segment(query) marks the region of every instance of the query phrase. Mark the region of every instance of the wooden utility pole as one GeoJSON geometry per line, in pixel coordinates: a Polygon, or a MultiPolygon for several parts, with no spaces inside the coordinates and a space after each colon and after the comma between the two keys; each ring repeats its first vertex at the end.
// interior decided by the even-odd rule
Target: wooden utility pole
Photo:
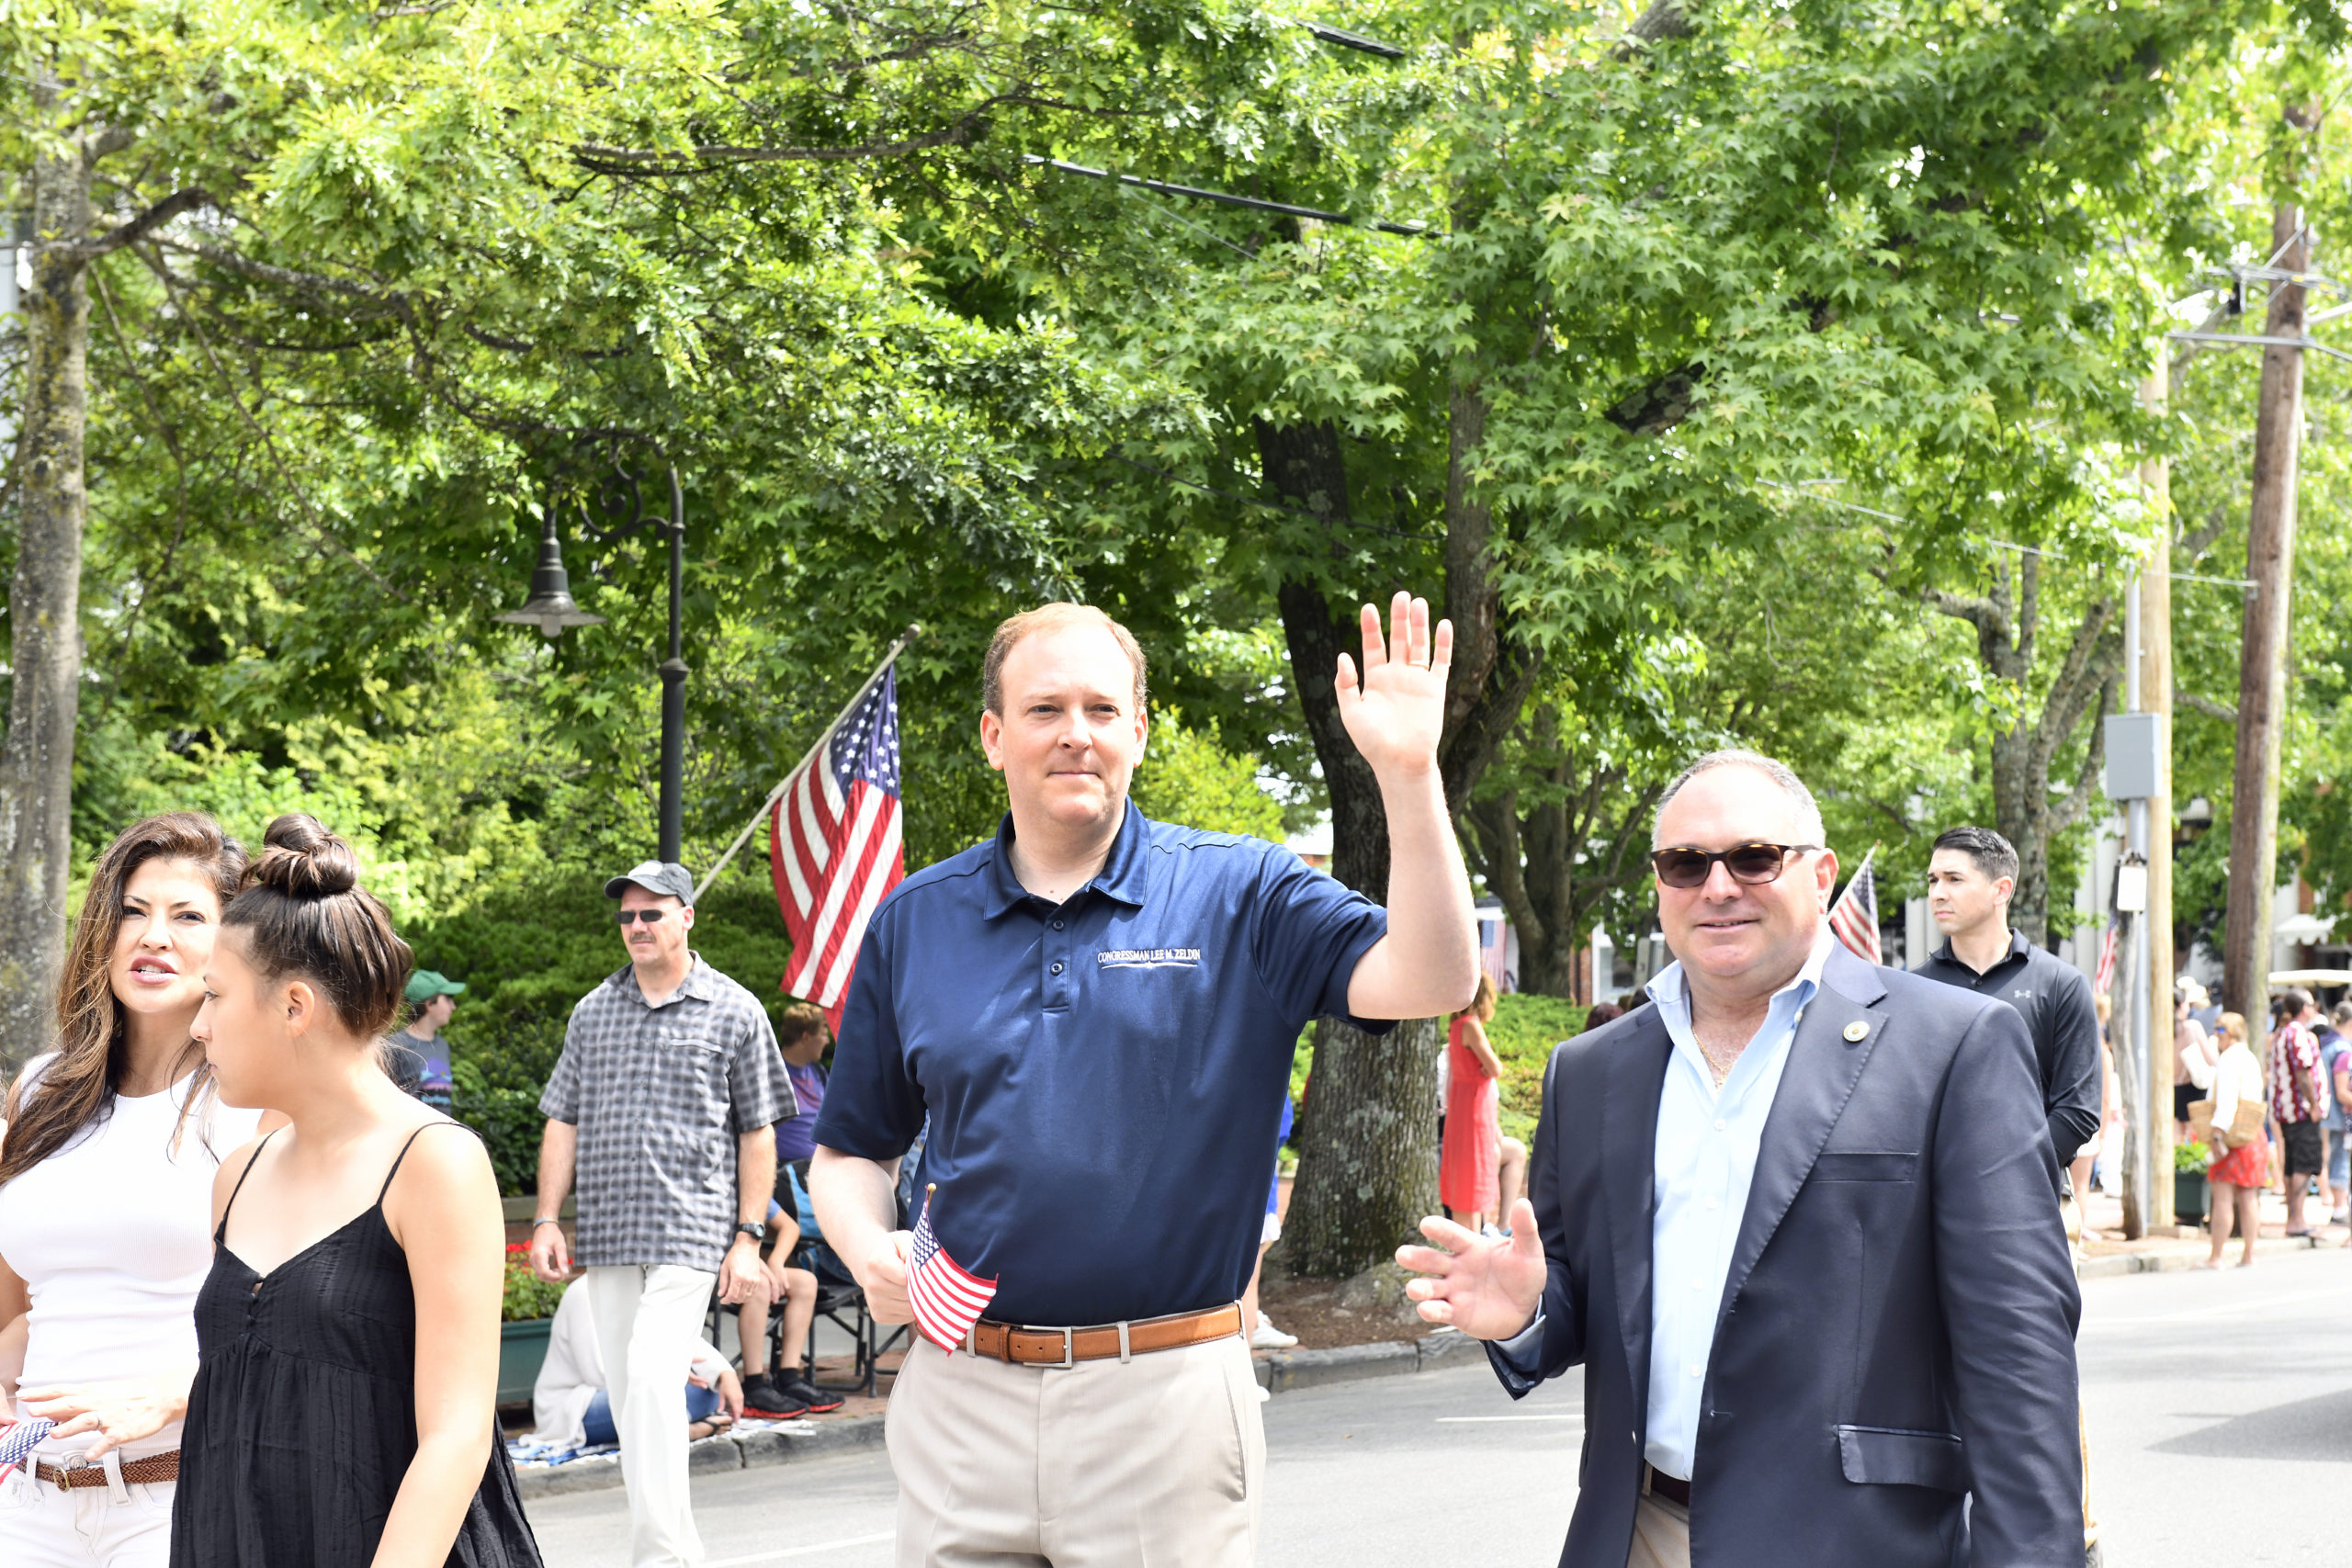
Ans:
{"type": "MultiPolygon", "coordinates": [[[[2223,1004],[2256,1024],[2265,1015],[2271,953],[2280,745],[2284,718],[2301,410],[2302,353],[2298,342],[2305,335],[2305,288],[2290,280],[2272,279],[2265,331],[2271,342],[2264,347],[2251,492],[2247,576],[2254,585],[2245,606],[2235,750],[2224,947],[2223,1004]]],[[[2290,200],[2275,208],[2272,267],[2299,275],[2308,267],[2309,246],[2299,203],[2290,200]]]]}
{"type": "MultiPolygon", "coordinates": [[[[2157,526],[2156,544],[2139,577],[2141,661],[2137,682],[2142,710],[2163,715],[2155,792],[2147,799],[2147,890],[2149,1047],[2143,1104],[2126,1112],[2142,1124],[2129,1135],[2149,1139],[2153,1178],[2145,1206],[2148,1226],[2158,1230],[2176,1224],[2172,1182],[2174,1043],[2174,946],[2172,904],[2173,814],[2171,797],[2172,673],[2169,571],[2172,530],[2167,462],[2159,456],[2143,464],[2142,478],[2157,526]]],[[[2152,412],[2162,412],[2167,398],[2167,359],[2160,344],[2154,371],[2143,387],[2143,401],[2152,412]]]]}

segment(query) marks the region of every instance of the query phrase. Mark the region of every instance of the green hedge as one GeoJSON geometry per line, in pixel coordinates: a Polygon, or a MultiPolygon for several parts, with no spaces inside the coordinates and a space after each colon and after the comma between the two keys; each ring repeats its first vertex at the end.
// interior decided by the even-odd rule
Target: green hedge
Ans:
{"type": "Polygon", "coordinates": [[[1582,1031],[1587,1007],[1549,996],[1518,993],[1498,998],[1496,1017],[1488,1027],[1488,1038],[1501,1062],[1500,1118],[1505,1134],[1525,1140],[1531,1137],[1541,1106],[1543,1075],[1552,1049],[1558,1042],[1582,1031]]]}
{"type": "MultiPolygon", "coordinates": [[[[503,1192],[534,1191],[541,1120],[536,1103],[561,1048],[566,1023],[576,1002],[628,960],[599,875],[575,872],[536,887],[491,895],[462,913],[403,929],[420,968],[438,971],[468,987],[449,1027],[457,1114],[484,1135],[503,1192]]],[[[759,878],[731,875],[699,904],[691,944],[705,960],[762,998],[774,1020],[789,1002],[778,987],[790,949],[773,895],[759,878]]]]}
{"type": "MultiPolygon", "coordinates": [[[[1496,1018],[1488,1027],[1488,1038],[1501,1062],[1499,1119],[1504,1134],[1525,1140],[1532,1136],[1540,1111],[1543,1076],[1551,1050],[1559,1041],[1582,1031],[1587,1007],[1548,996],[1513,994],[1498,997],[1496,1018]]],[[[1309,1025],[1295,1047],[1291,1089],[1294,1100],[1300,1099],[1313,1059],[1313,1024],[1309,1025]]]]}

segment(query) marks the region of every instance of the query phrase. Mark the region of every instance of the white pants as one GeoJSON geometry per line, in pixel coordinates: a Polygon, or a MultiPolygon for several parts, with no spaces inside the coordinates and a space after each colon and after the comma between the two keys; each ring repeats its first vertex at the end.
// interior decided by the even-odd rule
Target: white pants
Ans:
{"type": "Polygon", "coordinates": [[[30,1473],[21,1470],[0,1485],[0,1563],[8,1568],[167,1568],[174,1482],[66,1490],[36,1482],[30,1473]]]}
{"type": "Polygon", "coordinates": [[[683,1265],[590,1267],[585,1280],[616,1428],[630,1517],[633,1568],[697,1568],[704,1551],[693,1517],[689,1483],[684,1384],[679,1370],[691,1361],[716,1282],[716,1274],[683,1265]]]}
{"type": "Polygon", "coordinates": [[[1247,1342],[1238,1337],[1061,1369],[1015,1365],[915,1340],[894,1383],[886,1421],[887,1444],[900,1490],[897,1519],[897,1563],[905,1568],[1249,1568],[1253,1561],[1264,1457],[1262,1424],[1247,1342]]]}

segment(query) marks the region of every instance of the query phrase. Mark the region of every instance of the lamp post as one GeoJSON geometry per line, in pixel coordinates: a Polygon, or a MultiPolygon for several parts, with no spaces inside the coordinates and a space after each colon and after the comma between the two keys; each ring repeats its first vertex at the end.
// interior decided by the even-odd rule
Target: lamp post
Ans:
{"type": "MultiPolygon", "coordinates": [[[[684,518],[682,484],[674,466],[668,469],[671,505],[667,520],[639,513],[617,529],[604,531],[601,537],[611,540],[650,524],[663,528],[669,538],[668,658],[658,668],[662,688],[659,829],[659,859],[677,863],[682,855],[683,818],[684,690],[689,671],[682,657],[682,614],[684,518]]],[[[535,626],[550,640],[568,627],[602,625],[605,618],[581,610],[571,596],[561,560],[555,506],[549,506],[529,595],[522,607],[495,616],[502,623],[535,626]]],[[[621,470],[630,513],[639,513],[639,492],[635,478],[621,470]]]]}

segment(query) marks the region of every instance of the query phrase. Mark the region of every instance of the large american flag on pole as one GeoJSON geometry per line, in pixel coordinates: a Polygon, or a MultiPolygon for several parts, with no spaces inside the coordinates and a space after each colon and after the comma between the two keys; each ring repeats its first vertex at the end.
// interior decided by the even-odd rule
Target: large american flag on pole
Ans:
{"type": "Polygon", "coordinates": [[[783,788],[771,811],[771,868],[775,893],[794,949],[782,986],[788,994],[820,1005],[837,1032],[855,956],[875,908],[905,877],[901,837],[901,772],[894,667],[889,667],[783,788]]]}
{"type": "Polygon", "coordinates": [[[1834,937],[1850,951],[1873,965],[1883,964],[1874,877],[1871,865],[1876,851],[1874,845],[1829,911],[1828,919],[1834,937]]]}
{"type": "Polygon", "coordinates": [[[936,1190],[935,1183],[926,1190],[924,1203],[910,1240],[908,1295],[917,1327],[925,1337],[951,1352],[961,1346],[995,1294],[998,1280],[978,1278],[956,1263],[938,1241],[931,1224],[930,1210],[936,1190]]]}

